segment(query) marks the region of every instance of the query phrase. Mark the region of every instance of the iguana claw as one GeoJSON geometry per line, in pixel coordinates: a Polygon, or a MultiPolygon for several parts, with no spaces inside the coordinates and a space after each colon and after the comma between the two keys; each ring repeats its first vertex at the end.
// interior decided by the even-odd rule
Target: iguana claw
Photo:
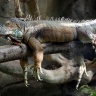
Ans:
{"type": "Polygon", "coordinates": [[[29,80],[25,79],[25,86],[28,87],[29,86],[28,81],[29,80]]]}
{"type": "Polygon", "coordinates": [[[37,67],[33,66],[30,68],[32,71],[32,73],[35,78],[36,79],[41,81],[44,80],[40,78],[39,73],[40,71],[42,75],[43,73],[41,67],[37,67]]]}

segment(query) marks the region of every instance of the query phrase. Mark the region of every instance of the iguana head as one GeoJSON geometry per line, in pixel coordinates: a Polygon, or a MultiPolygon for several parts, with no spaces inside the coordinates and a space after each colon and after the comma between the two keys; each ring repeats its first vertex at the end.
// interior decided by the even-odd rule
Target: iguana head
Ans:
{"type": "Polygon", "coordinates": [[[21,30],[20,26],[13,22],[9,20],[7,21],[6,21],[4,25],[5,25],[6,28],[7,26],[8,32],[7,30],[6,34],[10,34],[18,39],[22,39],[23,33],[22,28],[21,30]]]}

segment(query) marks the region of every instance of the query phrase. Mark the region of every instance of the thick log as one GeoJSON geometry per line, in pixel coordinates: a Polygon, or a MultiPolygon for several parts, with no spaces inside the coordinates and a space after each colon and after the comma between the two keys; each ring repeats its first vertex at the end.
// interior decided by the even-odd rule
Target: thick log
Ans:
{"type": "MultiPolygon", "coordinates": [[[[56,44],[58,43],[54,43],[52,44],[53,43],[48,43],[42,44],[42,45],[44,49],[44,54],[48,54],[57,53],[65,52],[71,50],[69,51],[74,52],[71,54],[78,52],[78,49],[81,54],[81,51],[83,55],[85,52],[88,52],[93,50],[91,44],[83,44],[78,41],[71,41],[73,42],[65,43],[63,43],[59,44],[61,43],[56,44]]],[[[32,49],[28,48],[25,44],[22,44],[22,47],[14,45],[10,45],[0,46],[0,63],[9,61],[14,60],[20,59],[21,58],[25,58],[28,54],[29,56],[32,55],[32,49]]]]}

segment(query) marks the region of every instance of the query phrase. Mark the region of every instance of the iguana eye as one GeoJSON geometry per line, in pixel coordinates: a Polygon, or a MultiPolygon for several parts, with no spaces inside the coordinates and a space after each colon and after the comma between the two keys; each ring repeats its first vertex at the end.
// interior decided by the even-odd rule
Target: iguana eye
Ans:
{"type": "Polygon", "coordinates": [[[8,26],[10,23],[10,21],[6,21],[5,24],[5,26],[8,26]]]}

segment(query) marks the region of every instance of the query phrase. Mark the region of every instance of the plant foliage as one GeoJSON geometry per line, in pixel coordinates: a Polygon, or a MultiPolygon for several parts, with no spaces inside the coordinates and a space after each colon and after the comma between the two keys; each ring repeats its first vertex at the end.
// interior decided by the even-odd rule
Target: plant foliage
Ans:
{"type": "Polygon", "coordinates": [[[80,87],[80,91],[86,94],[88,94],[88,96],[96,96],[96,89],[93,89],[87,85],[84,85],[80,87]]]}

